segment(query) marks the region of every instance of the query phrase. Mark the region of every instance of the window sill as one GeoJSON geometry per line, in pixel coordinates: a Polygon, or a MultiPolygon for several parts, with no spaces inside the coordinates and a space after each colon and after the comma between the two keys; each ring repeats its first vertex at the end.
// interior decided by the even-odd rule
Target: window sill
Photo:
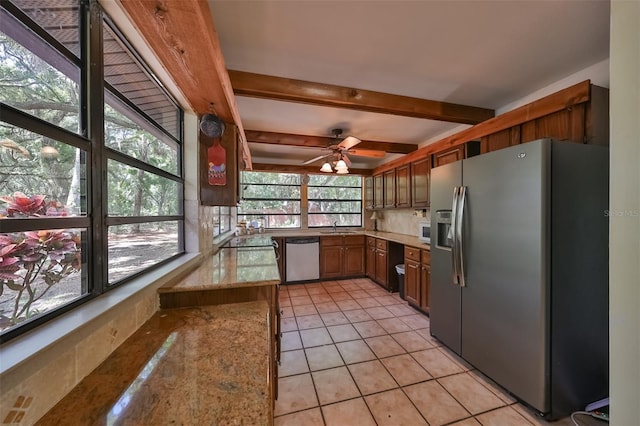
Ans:
{"type": "Polygon", "coordinates": [[[60,316],[33,330],[11,340],[0,347],[0,352],[2,360],[0,364],[0,375],[12,370],[32,357],[70,336],[92,321],[98,318],[139,292],[150,287],[157,288],[174,278],[187,271],[201,261],[202,256],[198,253],[188,253],[126,284],[107,292],[88,302],[60,316]]]}

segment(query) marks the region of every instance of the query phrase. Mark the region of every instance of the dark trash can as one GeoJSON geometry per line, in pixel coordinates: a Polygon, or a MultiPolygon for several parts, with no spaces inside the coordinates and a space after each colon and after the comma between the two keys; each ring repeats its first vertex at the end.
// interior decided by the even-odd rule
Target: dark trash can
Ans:
{"type": "Polygon", "coordinates": [[[404,301],[405,297],[404,276],[405,274],[405,264],[399,264],[395,266],[397,274],[398,274],[398,287],[400,296],[404,301]]]}

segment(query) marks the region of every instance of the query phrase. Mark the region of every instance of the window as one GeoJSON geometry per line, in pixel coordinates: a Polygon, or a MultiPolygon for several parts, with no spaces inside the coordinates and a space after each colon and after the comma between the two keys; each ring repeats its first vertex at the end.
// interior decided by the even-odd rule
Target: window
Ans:
{"type": "Polygon", "coordinates": [[[30,0],[2,1],[0,9],[0,106],[2,110],[0,122],[0,341],[5,341],[54,317],[184,252],[184,231],[182,160],[182,112],[113,24],[103,14],[97,2],[30,0]],[[89,57],[104,56],[104,67],[101,71],[89,57]]]}
{"type": "Polygon", "coordinates": [[[313,175],[309,176],[308,193],[308,227],[325,227],[334,225],[348,227],[362,227],[362,178],[358,176],[333,175],[313,175]]]}
{"type": "Polygon", "coordinates": [[[301,228],[301,179],[299,174],[253,172],[241,172],[242,200],[238,208],[238,220],[258,225],[261,220],[265,228],[301,228]]]}
{"type": "Polygon", "coordinates": [[[213,233],[214,238],[230,230],[231,224],[231,207],[216,206],[212,208],[212,216],[211,220],[214,226],[213,233]]]}
{"type": "Polygon", "coordinates": [[[242,200],[238,208],[238,221],[263,223],[266,228],[301,228],[304,222],[310,228],[338,226],[349,227],[362,227],[362,177],[353,175],[305,175],[267,172],[241,172],[242,200]],[[301,209],[306,204],[308,209],[301,209]]]}

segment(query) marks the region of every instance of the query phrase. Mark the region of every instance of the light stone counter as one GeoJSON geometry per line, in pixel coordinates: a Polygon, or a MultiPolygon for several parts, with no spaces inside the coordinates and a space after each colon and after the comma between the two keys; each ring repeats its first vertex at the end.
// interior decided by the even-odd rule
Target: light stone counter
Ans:
{"type": "Polygon", "coordinates": [[[269,307],[266,301],[200,307],[162,310],[157,313],[127,340],[103,363],[80,383],[61,401],[40,420],[36,425],[109,425],[114,424],[137,425],[228,425],[232,424],[271,425],[273,420],[271,385],[268,380],[270,344],[269,307]]]}

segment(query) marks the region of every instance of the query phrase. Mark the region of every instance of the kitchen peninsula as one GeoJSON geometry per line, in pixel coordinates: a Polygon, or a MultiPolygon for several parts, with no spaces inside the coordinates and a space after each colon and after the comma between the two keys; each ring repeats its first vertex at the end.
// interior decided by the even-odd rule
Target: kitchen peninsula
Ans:
{"type": "Polygon", "coordinates": [[[273,404],[277,394],[277,362],[279,351],[278,287],[280,280],[275,256],[269,237],[256,236],[243,239],[239,246],[221,248],[185,277],[159,289],[161,309],[39,421],[39,426],[67,423],[70,419],[79,424],[109,424],[116,423],[139,424],[178,423],[227,424],[241,420],[245,424],[268,425],[273,424],[273,404]]]}

